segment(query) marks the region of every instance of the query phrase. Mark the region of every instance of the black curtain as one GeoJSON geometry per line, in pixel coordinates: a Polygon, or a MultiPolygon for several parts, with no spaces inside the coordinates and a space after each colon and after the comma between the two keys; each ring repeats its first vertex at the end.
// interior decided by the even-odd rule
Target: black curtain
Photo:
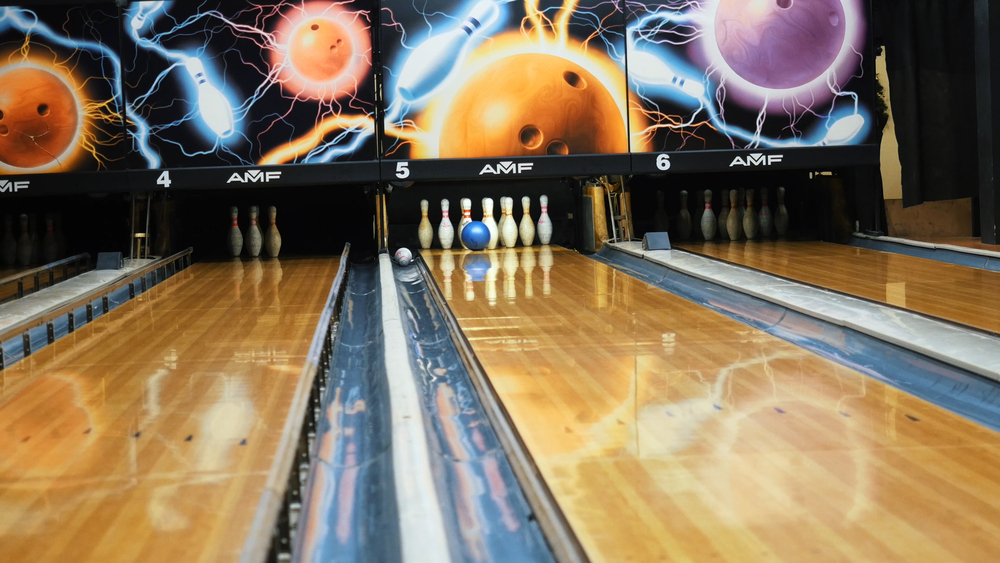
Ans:
{"type": "Polygon", "coordinates": [[[969,0],[875,0],[874,6],[882,27],[881,33],[885,46],[892,108],[902,168],[903,206],[907,207],[926,202],[970,197],[978,194],[977,125],[973,2],[969,0]]]}

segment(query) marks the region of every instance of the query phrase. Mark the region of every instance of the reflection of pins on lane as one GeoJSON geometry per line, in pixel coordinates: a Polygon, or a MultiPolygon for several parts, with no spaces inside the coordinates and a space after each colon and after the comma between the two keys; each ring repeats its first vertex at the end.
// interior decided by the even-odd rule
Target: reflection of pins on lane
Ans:
{"type": "Polygon", "coordinates": [[[498,254],[495,250],[488,250],[490,265],[486,273],[486,295],[489,306],[495,306],[497,302],[497,294],[496,281],[500,268],[500,264],[498,254]]]}
{"type": "Polygon", "coordinates": [[[194,80],[198,91],[198,107],[200,116],[208,127],[220,138],[226,138],[234,133],[234,120],[232,108],[227,98],[214,86],[208,80],[203,63],[198,58],[188,58],[184,64],[187,71],[194,80]]]}
{"type": "Polygon", "coordinates": [[[505,289],[505,297],[511,302],[516,301],[516,282],[515,277],[519,264],[516,249],[509,247],[504,250],[503,269],[505,276],[504,291],[505,289]]]}
{"type": "Polygon", "coordinates": [[[551,240],[553,229],[551,220],[548,214],[548,199],[547,195],[541,195],[539,199],[541,212],[536,228],[537,235],[541,244],[544,245],[548,245],[551,240]]]}
{"type": "Polygon", "coordinates": [[[483,198],[482,204],[483,206],[483,217],[482,221],[489,231],[490,233],[490,240],[487,246],[487,250],[495,250],[499,239],[499,232],[497,224],[493,216],[494,203],[492,198],[483,198]]]}
{"type": "Polygon", "coordinates": [[[543,295],[551,295],[551,289],[550,272],[553,265],[553,256],[551,248],[547,245],[543,245],[540,250],[539,265],[543,271],[543,295]]]}
{"type": "Polygon", "coordinates": [[[451,77],[464,62],[474,37],[497,21],[500,11],[497,3],[491,0],[482,0],[475,5],[461,24],[453,30],[429,38],[414,49],[404,64],[396,87],[401,97],[409,103],[428,97],[448,82],[451,77]]]}
{"type": "Polygon", "coordinates": [[[453,296],[452,285],[452,276],[455,266],[454,253],[449,249],[445,249],[441,256],[440,268],[444,276],[444,293],[446,300],[451,300],[453,296]]]}
{"type": "Polygon", "coordinates": [[[430,249],[433,239],[433,229],[428,218],[428,214],[429,202],[426,200],[420,200],[420,206],[422,217],[418,227],[418,238],[422,249],[430,249]]]}
{"type": "Polygon", "coordinates": [[[463,248],[468,249],[461,237],[462,232],[465,226],[472,221],[471,216],[471,199],[467,198],[462,198],[460,202],[462,213],[462,218],[459,224],[457,236],[463,248]]]}
{"type": "Polygon", "coordinates": [[[669,66],[653,54],[638,50],[630,45],[626,55],[629,78],[636,81],[650,85],[674,87],[687,94],[700,100],[705,94],[705,86],[696,80],[690,80],[680,77],[671,70],[669,66]]]}
{"type": "Polygon", "coordinates": [[[536,264],[535,251],[530,245],[523,250],[521,258],[521,266],[525,273],[525,294],[526,298],[533,298],[533,291],[532,274],[536,264]]]}

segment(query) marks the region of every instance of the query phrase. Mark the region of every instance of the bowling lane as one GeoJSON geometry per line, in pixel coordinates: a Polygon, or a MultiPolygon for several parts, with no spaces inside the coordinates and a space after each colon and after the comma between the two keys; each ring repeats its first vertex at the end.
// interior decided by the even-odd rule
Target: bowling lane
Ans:
{"type": "Polygon", "coordinates": [[[430,256],[434,275],[537,465],[592,561],[981,561],[993,558],[1000,545],[1000,435],[825,359],[639,281],[569,250],[537,248],[482,254],[437,251],[430,256]],[[463,266],[490,268],[478,278],[467,278],[463,266]],[[486,255],[485,265],[472,263],[486,255]]]}
{"type": "Polygon", "coordinates": [[[0,374],[0,561],[232,561],[238,558],[257,508],[309,346],[337,268],[338,258],[197,264],[0,374]]]}
{"type": "Polygon", "coordinates": [[[707,242],[679,243],[677,247],[813,285],[824,287],[859,297],[893,305],[993,332],[1000,332],[1000,273],[908,256],[821,242],[761,241],[744,242],[707,242]]]}

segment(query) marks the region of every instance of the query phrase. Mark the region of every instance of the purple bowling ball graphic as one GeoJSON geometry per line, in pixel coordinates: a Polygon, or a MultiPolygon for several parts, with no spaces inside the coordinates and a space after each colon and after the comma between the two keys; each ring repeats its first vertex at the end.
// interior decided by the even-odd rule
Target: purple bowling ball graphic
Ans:
{"type": "Polygon", "coordinates": [[[807,84],[823,75],[837,59],[844,45],[847,34],[845,11],[841,0],[719,0],[715,21],[715,39],[723,59],[735,73],[752,84],[769,89],[793,89],[807,84]]]}
{"type": "Polygon", "coordinates": [[[462,240],[468,249],[476,251],[485,249],[489,242],[490,238],[490,234],[489,230],[483,222],[479,221],[472,221],[466,225],[462,231],[462,240]]]}

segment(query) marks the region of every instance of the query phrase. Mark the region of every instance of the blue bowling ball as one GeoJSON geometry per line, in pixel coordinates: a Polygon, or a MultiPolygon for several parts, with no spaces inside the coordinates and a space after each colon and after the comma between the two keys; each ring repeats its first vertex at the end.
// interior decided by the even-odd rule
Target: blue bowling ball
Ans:
{"type": "Polygon", "coordinates": [[[472,221],[466,225],[462,231],[462,240],[468,249],[477,251],[485,249],[489,243],[490,239],[490,234],[489,230],[483,222],[479,221],[472,221]]]}

